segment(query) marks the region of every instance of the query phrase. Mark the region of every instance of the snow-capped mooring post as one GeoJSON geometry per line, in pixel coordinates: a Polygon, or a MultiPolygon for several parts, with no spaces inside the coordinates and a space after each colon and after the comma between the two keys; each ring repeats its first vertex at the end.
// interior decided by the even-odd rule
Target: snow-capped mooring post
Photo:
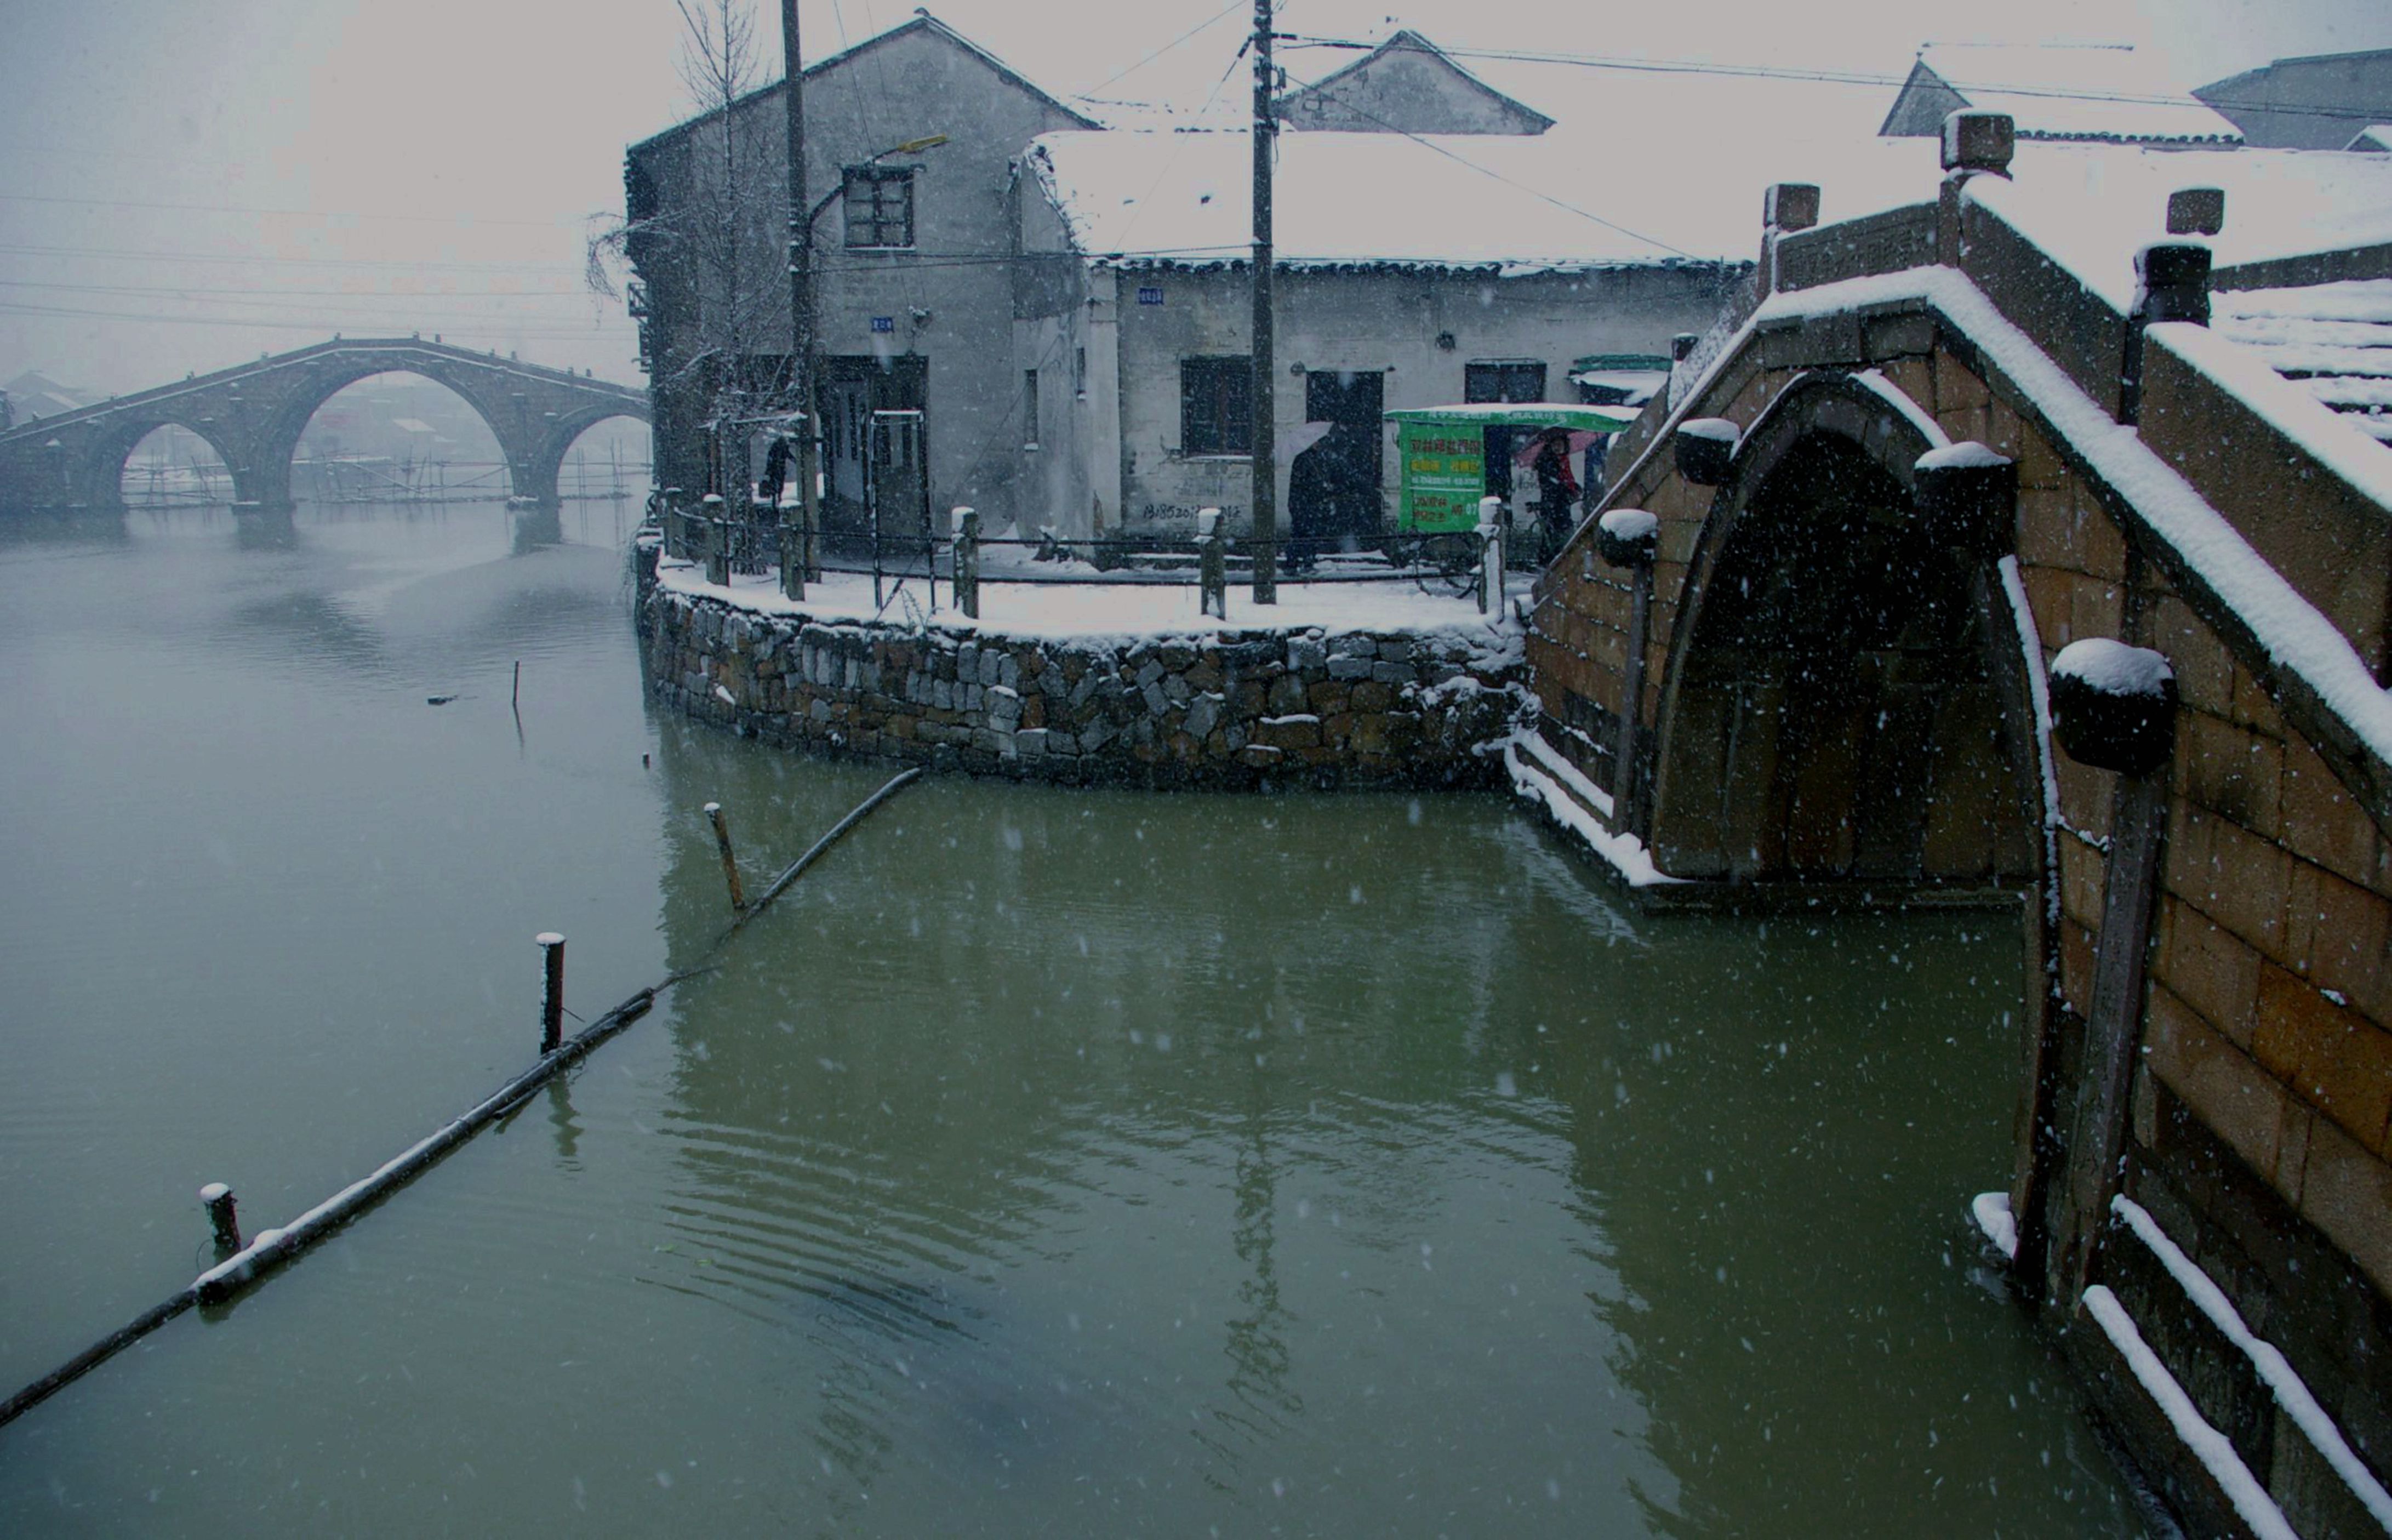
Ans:
{"type": "Polygon", "coordinates": [[[199,1194],[211,1223],[213,1242],[220,1259],[242,1249],[233,1189],[224,1182],[211,1182],[202,1188],[199,1194]]]}
{"type": "Polygon", "coordinates": [[[734,851],[728,827],[727,816],[719,803],[709,802],[703,806],[714,834],[734,914],[738,914],[746,908],[742,885],[736,863],[734,851]]]}
{"type": "Polygon", "coordinates": [[[2161,653],[2107,639],[2087,637],[2060,649],[2049,670],[2053,735],[2065,753],[2082,763],[2116,774],[2102,921],[2096,943],[2076,1103],[2067,1142],[2064,1222],[2054,1226],[2059,1245],[2047,1250],[2048,1298],[2064,1302],[2081,1297],[2118,1184],[2131,1079],[2139,1047],[2145,972],[2158,893],[2168,803],[2167,768],[2174,746],[2177,689],[2172,667],[2161,653]]]}

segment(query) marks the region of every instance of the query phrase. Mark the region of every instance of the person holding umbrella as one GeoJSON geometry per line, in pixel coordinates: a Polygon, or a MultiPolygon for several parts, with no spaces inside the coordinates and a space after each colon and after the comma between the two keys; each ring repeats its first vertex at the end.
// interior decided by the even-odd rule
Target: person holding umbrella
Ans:
{"type": "Polygon", "coordinates": [[[1537,437],[1530,463],[1538,486],[1537,514],[1542,539],[1542,557],[1547,560],[1563,546],[1573,526],[1580,488],[1570,464],[1572,434],[1566,428],[1556,426],[1542,430],[1537,437]]]}

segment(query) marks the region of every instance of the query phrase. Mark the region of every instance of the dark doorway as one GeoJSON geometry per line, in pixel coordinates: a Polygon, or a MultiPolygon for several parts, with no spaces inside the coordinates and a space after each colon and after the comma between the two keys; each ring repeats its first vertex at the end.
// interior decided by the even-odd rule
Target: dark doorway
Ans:
{"type": "Polygon", "coordinates": [[[1984,578],[1968,560],[1925,535],[1904,488],[1850,437],[1816,432],[1791,446],[1741,511],[1707,579],[1678,683],[1656,836],[1674,871],[1761,881],[1843,880],[2010,885],[2034,871],[2030,825],[2014,779],[2004,710],[1994,678],[1984,578]]]}
{"type": "Polygon", "coordinates": [[[854,537],[867,533],[875,412],[925,411],[927,388],[927,359],[917,355],[902,355],[884,359],[868,356],[840,356],[824,359],[817,396],[823,438],[824,482],[823,520],[826,535],[854,537]]]}
{"type": "Polygon", "coordinates": [[[1352,544],[1378,531],[1382,514],[1382,415],[1384,377],[1377,372],[1312,372],[1306,376],[1306,422],[1331,424],[1328,433],[1294,459],[1290,469],[1290,532],[1300,544],[1295,555],[1300,561],[1322,549],[1352,544]]]}
{"type": "MultiPolygon", "coordinates": [[[[1465,364],[1464,403],[1530,403],[1545,401],[1546,366],[1541,360],[1481,360],[1465,364]]],[[[1510,426],[1493,426],[1484,429],[1484,450],[1488,493],[1509,502],[1513,491],[1513,457],[1522,437],[1530,430],[1510,426]]]]}

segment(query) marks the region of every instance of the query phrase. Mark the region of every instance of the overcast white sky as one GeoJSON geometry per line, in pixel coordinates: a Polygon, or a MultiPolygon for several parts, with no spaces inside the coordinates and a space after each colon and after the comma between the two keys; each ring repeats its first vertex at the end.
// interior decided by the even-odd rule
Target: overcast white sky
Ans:
{"type": "MultiPolygon", "coordinates": [[[[586,216],[619,206],[622,148],[686,114],[675,64],[679,22],[668,0],[0,0],[0,381],[34,367],[68,384],[124,392],[343,333],[429,334],[635,382],[634,344],[618,305],[595,303],[579,283],[586,216]]],[[[2124,40],[2161,49],[2190,85],[2283,56],[2392,46],[2392,5],[2383,0],[1283,0],[1282,30],[1325,37],[1377,37],[1398,22],[1451,45],[1901,72],[1921,41],[2124,40]]],[[[1251,19],[1251,0],[943,0],[934,12],[1056,93],[1194,104],[1216,86],[1251,19]]],[[[900,0],[803,0],[809,59],[909,19],[900,0]]],[[[1327,72],[1352,54],[1294,47],[1281,57],[1298,81],[1327,72]]],[[[777,4],[764,0],[759,36],[778,60],[777,4]]],[[[1576,87],[1599,103],[1604,71],[1569,70],[1576,87]]],[[[1578,103],[1536,102],[1566,118],[1578,103]]]]}

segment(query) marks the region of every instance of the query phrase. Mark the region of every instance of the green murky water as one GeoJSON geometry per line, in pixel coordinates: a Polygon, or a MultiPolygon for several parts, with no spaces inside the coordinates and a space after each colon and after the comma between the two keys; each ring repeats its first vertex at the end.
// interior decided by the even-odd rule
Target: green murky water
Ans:
{"type": "MultiPolygon", "coordinates": [[[[1077,793],[932,778],[877,814],[726,956],[561,1085],[235,1308],[185,1317],[0,1434],[0,1531],[12,1534],[299,1533],[2055,1535],[2140,1533],[2057,1366],[1982,1269],[1965,1204],[2007,1173],[2016,929],[1981,916],[1768,922],[1630,915],[1524,815],[1496,797],[1166,797],[1077,793]]],[[[777,755],[644,711],[618,555],[623,509],[569,508],[565,546],[515,555],[502,511],[302,513],[287,538],[247,539],[225,513],[133,514],[122,528],[0,540],[0,704],[10,727],[0,885],[0,1379],[22,1382],[180,1285],[206,1259],[197,1186],[231,1181],[252,1227],[286,1220],[475,1101],[535,1049],[539,930],[568,933],[568,1002],[585,1017],[710,949],[727,914],[701,803],[721,799],[755,873],[789,859],[886,774],[777,755]]]]}

